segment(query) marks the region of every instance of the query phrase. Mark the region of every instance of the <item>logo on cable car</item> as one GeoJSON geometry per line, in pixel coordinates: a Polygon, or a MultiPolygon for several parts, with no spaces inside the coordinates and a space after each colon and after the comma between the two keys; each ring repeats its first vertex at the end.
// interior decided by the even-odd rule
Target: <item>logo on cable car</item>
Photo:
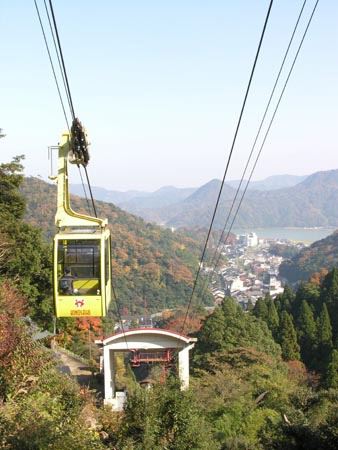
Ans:
{"type": "Polygon", "coordinates": [[[85,302],[84,301],[83,299],[76,299],[75,302],[76,307],[83,307],[85,302]]]}

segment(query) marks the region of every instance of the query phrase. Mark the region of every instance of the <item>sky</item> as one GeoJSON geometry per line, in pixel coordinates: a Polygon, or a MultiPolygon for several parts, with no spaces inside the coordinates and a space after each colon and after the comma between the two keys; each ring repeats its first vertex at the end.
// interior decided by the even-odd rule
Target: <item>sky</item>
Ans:
{"type": "MultiPolygon", "coordinates": [[[[92,185],[119,190],[156,190],[162,186],[197,187],[215,178],[222,178],[269,2],[265,0],[173,0],[167,1],[141,0],[80,0],[54,0],[54,6],[76,114],[87,128],[91,144],[91,159],[88,171],[92,185]]],[[[321,170],[337,169],[338,69],[338,2],[334,0],[320,0],[319,4],[255,172],[253,180],[279,174],[305,175],[321,170]]],[[[48,145],[56,145],[66,127],[38,21],[33,0],[2,0],[0,4],[0,126],[7,135],[0,142],[0,162],[8,162],[14,155],[25,154],[25,175],[47,178],[50,172],[47,151],[48,145]]],[[[227,180],[240,178],[303,0],[275,0],[229,170],[227,180]]],[[[288,70],[315,1],[308,0],[293,49],[286,65],[288,70]]],[[[78,183],[76,171],[72,173],[71,182],[78,183]]],[[[44,13],[43,0],[38,0],[40,11],[44,13]]],[[[46,16],[42,16],[48,32],[46,16]]]]}

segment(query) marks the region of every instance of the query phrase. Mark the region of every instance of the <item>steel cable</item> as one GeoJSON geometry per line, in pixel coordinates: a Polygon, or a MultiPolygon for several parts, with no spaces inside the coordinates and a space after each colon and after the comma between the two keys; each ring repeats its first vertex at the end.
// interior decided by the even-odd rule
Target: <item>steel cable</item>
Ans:
{"type": "Polygon", "coordinates": [[[226,177],[232,156],[242,118],[254,73],[260,52],[268,21],[273,3],[273,0],[270,0],[268,9],[259,42],[251,72],[245,95],[238,120],[229,154],[221,184],[218,194],[207,236],[203,249],[199,265],[196,276],[194,282],[192,292],[188,304],[185,316],[182,327],[182,332],[183,332],[197,284],[201,269],[204,259],[208,243],[213,225],[223,189],[226,177]]]}
{"type": "MultiPolygon", "coordinates": [[[[288,83],[300,51],[312,20],[314,14],[316,10],[319,0],[317,0],[315,4],[299,45],[292,64],[280,95],[272,116],[265,134],[263,140],[246,184],[241,197],[233,218],[231,224],[224,241],[226,243],[229,237],[234,224],[241,206],[246,193],[259,159],[272,125],[279,107],[281,101],[288,83]]],[[[213,272],[215,272],[218,265],[220,261],[221,253],[220,251],[213,272]]]]}
{"type": "MultiPolygon", "coordinates": [[[[256,135],[248,158],[233,200],[223,228],[216,248],[213,255],[211,262],[211,267],[215,263],[218,251],[222,243],[225,233],[226,228],[228,224],[233,210],[242,185],[250,162],[254,151],[263,125],[273,97],[279,80],[292,43],[305,7],[307,0],[304,0],[299,14],[290,39],[286,50],[278,73],[272,90],[263,115],[256,135]]],[[[202,289],[202,297],[210,279],[214,274],[218,264],[217,263],[213,270],[209,275],[202,289]]],[[[228,234],[224,244],[226,243],[229,233],[228,234]]],[[[218,261],[219,263],[220,258],[219,256],[218,261]]]]}

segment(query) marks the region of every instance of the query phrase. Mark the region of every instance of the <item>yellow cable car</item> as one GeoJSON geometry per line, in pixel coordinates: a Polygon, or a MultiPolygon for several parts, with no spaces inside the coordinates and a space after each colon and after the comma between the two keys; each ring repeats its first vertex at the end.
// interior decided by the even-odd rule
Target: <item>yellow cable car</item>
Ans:
{"type": "Polygon", "coordinates": [[[68,180],[68,160],[72,163],[86,165],[89,158],[87,148],[85,160],[81,152],[81,145],[74,146],[73,126],[72,133],[65,133],[59,146],[58,163],[57,185],[57,210],[55,221],[58,230],[54,240],[54,265],[53,282],[56,317],[63,317],[106,316],[111,299],[111,249],[110,232],[107,226],[107,220],[97,218],[77,213],[71,209],[70,202],[68,180]]]}

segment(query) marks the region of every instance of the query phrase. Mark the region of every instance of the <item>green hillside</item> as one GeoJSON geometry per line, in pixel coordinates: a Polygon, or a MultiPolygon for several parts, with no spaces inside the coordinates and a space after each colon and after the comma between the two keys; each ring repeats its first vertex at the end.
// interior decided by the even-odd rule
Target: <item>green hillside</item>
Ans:
{"type": "MultiPolygon", "coordinates": [[[[196,240],[181,233],[174,233],[169,230],[147,223],[142,219],[125,212],[112,204],[97,201],[96,206],[98,216],[108,219],[112,234],[113,277],[119,299],[124,308],[123,313],[144,312],[144,307],[151,311],[157,311],[163,309],[186,304],[191,292],[192,281],[197,268],[201,250],[196,240]]],[[[56,187],[39,179],[31,177],[24,180],[21,189],[27,203],[25,219],[28,223],[42,229],[46,237],[51,241],[55,231],[54,222],[56,203],[56,187]]],[[[86,213],[86,201],[73,195],[71,201],[74,210],[86,213]]]]}
{"type": "Polygon", "coordinates": [[[287,278],[289,282],[293,283],[302,280],[307,280],[313,273],[322,271],[320,269],[331,269],[338,266],[338,230],[326,238],[315,242],[309,247],[305,248],[293,258],[282,263],[280,267],[280,273],[283,277],[287,278]]]}

